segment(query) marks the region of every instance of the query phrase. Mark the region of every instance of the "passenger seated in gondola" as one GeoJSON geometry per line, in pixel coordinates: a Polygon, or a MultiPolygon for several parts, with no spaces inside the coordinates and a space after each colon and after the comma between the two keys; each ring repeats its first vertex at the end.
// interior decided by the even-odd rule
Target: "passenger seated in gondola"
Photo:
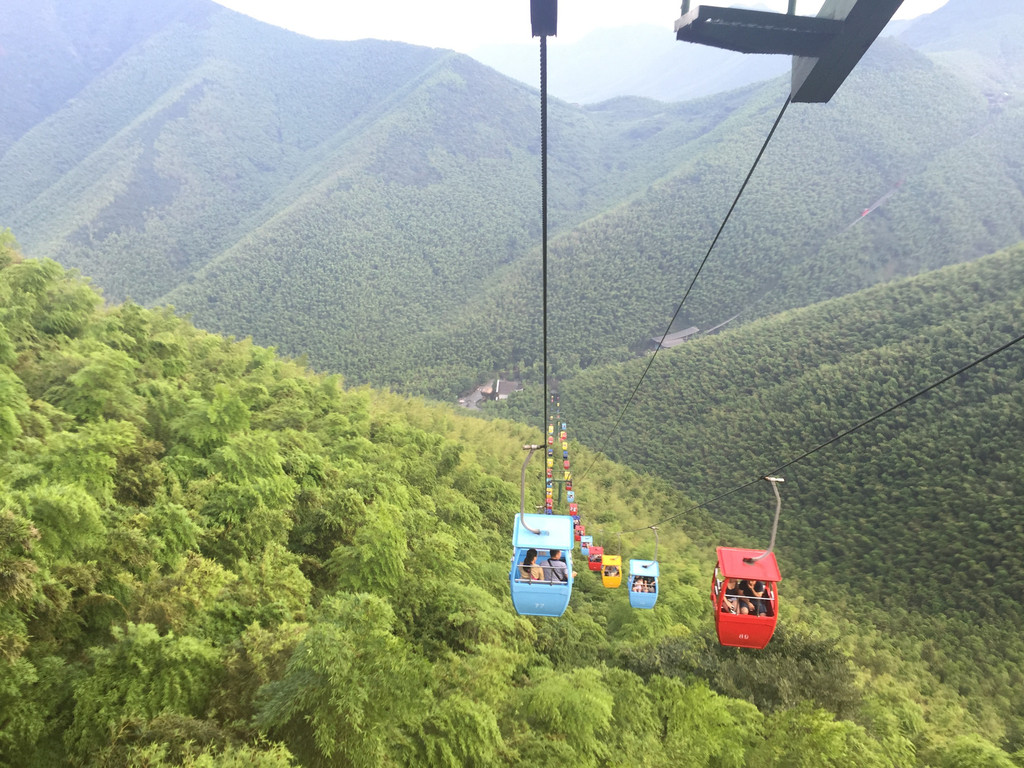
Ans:
{"type": "Polygon", "coordinates": [[[653,584],[654,580],[653,577],[637,576],[634,579],[631,591],[646,593],[650,593],[656,591],[653,584]]]}
{"type": "Polygon", "coordinates": [[[619,568],[613,565],[605,566],[604,575],[610,577],[614,577],[619,575],[619,568]]]}
{"type": "Polygon", "coordinates": [[[544,569],[536,563],[538,552],[534,547],[527,550],[523,563],[519,566],[523,578],[533,581],[544,581],[544,569]]]}
{"type": "Polygon", "coordinates": [[[751,599],[754,598],[752,588],[753,580],[744,580],[740,582],[737,590],[739,611],[740,615],[745,615],[756,614],[756,599],[751,599]]]}
{"type": "Polygon", "coordinates": [[[727,613],[737,614],[741,613],[740,599],[741,593],[737,580],[731,578],[726,581],[725,599],[723,598],[721,611],[727,613]]]}
{"type": "Polygon", "coordinates": [[[764,581],[746,580],[743,586],[743,592],[747,602],[751,606],[748,613],[758,616],[772,616],[771,598],[764,581]]]}
{"type": "MultiPolygon", "coordinates": [[[[552,549],[550,553],[547,563],[549,567],[550,576],[552,583],[558,582],[567,583],[568,579],[568,571],[567,566],[561,555],[561,550],[556,550],[552,549]]],[[[574,570],[573,575],[574,579],[577,575],[574,570]]]]}

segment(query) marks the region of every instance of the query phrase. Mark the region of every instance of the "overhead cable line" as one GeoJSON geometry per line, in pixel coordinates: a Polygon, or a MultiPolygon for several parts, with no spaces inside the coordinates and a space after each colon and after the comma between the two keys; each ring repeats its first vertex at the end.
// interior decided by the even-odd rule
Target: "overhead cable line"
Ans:
{"type": "Polygon", "coordinates": [[[543,421],[541,427],[542,435],[549,421],[548,408],[548,227],[547,142],[547,36],[557,34],[557,3],[553,0],[531,0],[531,20],[533,36],[540,38],[541,162],[542,222],[542,332],[543,354],[542,372],[543,384],[543,421]]]}
{"type": "Polygon", "coordinates": [[[604,453],[608,443],[617,430],[626,411],[632,403],[666,338],[669,334],[684,304],[700,275],[759,163],[774,135],[791,101],[791,96],[786,99],[783,105],[723,220],[719,228],[666,328],[664,333],[632,392],[620,412],[616,421],[606,437],[601,447],[579,479],[584,479],[597,460],[597,455],[604,453]]]}
{"type": "Polygon", "coordinates": [[[966,365],[954,372],[840,433],[823,443],[805,452],[765,474],[721,494],[705,502],[693,506],[676,514],[652,524],[638,528],[620,531],[619,533],[631,533],[649,529],[672,521],[690,512],[713,504],[727,497],[758,483],[762,480],[778,474],[783,470],[859,430],[886,415],[907,404],[976,366],[1024,341],[1024,333],[1012,340],[966,365]]]}

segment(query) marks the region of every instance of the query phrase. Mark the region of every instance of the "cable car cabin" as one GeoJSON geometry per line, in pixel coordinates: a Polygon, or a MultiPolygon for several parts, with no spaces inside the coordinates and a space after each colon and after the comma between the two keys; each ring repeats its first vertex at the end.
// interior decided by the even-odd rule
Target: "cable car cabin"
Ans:
{"type": "Polygon", "coordinates": [[[622,575],[621,576],[622,565],[621,556],[617,555],[602,555],[601,564],[603,586],[607,588],[616,588],[620,586],[622,575]]]}
{"type": "Polygon", "coordinates": [[[593,536],[581,536],[580,541],[580,551],[583,556],[589,556],[589,549],[591,545],[593,540],[593,536]]]}
{"type": "Polygon", "coordinates": [[[570,514],[574,515],[578,515],[578,504],[575,502],[569,502],[569,510],[570,514]]]}
{"type": "Polygon", "coordinates": [[[564,460],[563,463],[563,468],[567,470],[569,469],[570,465],[570,464],[569,460],[564,460]]]}
{"type": "Polygon", "coordinates": [[[547,442],[548,446],[553,446],[554,442],[554,437],[553,435],[548,437],[547,442]]]}
{"type": "Polygon", "coordinates": [[[777,584],[782,579],[773,552],[755,563],[747,562],[746,558],[755,558],[764,554],[764,550],[756,550],[718,547],[718,560],[712,580],[710,598],[714,608],[716,628],[720,644],[726,646],[764,649],[774,633],[778,616],[778,601],[777,584]]]}
{"type": "Polygon", "coordinates": [[[659,586],[659,566],[657,561],[647,560],[631,560],[629,562],[629,577],[628,581],[630,606],[640,609],[652,609],[657,601],[659,586]]]}
{"type": "Polygon", "coordinates": [[[575,541],[581,541],[581,537],[585,534],[585,527],[582,523],[577,523],[574,527],[574,537],[575,541]]]}
{"type": "Polygon", "coordinates": [[[567,502],[571,503],[575,503],[575,498],[574,491],[570,490],[566,490],[566,498],[567,502]]]}
{"type": "Polygon", "coordinates": [[[595,572],[600,572],[602,567],[603,547],[601,546],[595,546],[591,545],[589,549],[588,562],[589,569],[595,572]]]}
{"type": "Polygon", "coordinates": [[[570,518],[566,516],[550,516],[529,513],[516,516],[513,529],[513,553],[511,561],[510,582],[512,600],[515,610],[521,615],[549,616],[554,617],[562,615],[569,603],[573,582],[572,550],[573,538],[570,518]],[[561,551],[561,559],[565,565],[565,569],[549,565],[549,559],[553,550],[561,551]],[[565,581],[561,581],[560,575],[565,576],[565,581]]]}
{"type": "Polygon", "coordinates": [[[565,441],[567,440],[567,434],[565,429],[563,429],[562,431],[561,429],[559,436],[560,440],[565,441]]]}

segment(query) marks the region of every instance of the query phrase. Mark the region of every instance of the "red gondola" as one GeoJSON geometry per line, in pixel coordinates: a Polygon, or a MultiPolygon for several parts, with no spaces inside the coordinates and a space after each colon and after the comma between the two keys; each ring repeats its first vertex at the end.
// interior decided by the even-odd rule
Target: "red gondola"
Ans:
{"type": "Polygon", "coordinates": [[[595,572],[600,572],[602,568],[603,546],[590,546],[588,557],[589,562],[588,567],[595,572]]]}
{"type": "Polygon", "coordinates": [[[777,585],[782,578],[773,552],[757,550],[717,547],[718,560],[712,580],[710,598],[714,607],[716,628],[720,644],[726,646],[761,649],[767,645],[775,630],[779,611],[777,585]],[[738,593],[743,583],[749,583],[751,587],[762,587],[760,596],[738,593]]]}

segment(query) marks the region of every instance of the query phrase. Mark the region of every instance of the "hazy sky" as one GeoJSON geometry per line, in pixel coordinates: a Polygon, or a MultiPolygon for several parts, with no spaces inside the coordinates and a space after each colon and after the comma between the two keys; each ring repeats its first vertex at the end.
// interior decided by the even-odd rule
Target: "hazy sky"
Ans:
{"type": "MultiPolygon", "coordinates": [[[[529,0],[378,0],[371,2],[352,0],[216,0],[220,4],[268,23],[318,38],[345,40],[372,38],[400,41],[467,52],[494,43],[529,43],[531,39],[529,0]]],[[[558,38],[551,43],[576,41],[595,28],[649,24],[665,26],[670,33],[681,6],[680,0],[558,0],[558,38]]],[[[945,4],[948,0],[905,0],[895,18],[909,18],[932,11],[945,4]]],[[[716,5],[765,5],[784,12],[787,0],[717,0],[716,5]]],[[[814,16],[821,7],[822,0],[798,0],[797,13],[814,16]]]]}

